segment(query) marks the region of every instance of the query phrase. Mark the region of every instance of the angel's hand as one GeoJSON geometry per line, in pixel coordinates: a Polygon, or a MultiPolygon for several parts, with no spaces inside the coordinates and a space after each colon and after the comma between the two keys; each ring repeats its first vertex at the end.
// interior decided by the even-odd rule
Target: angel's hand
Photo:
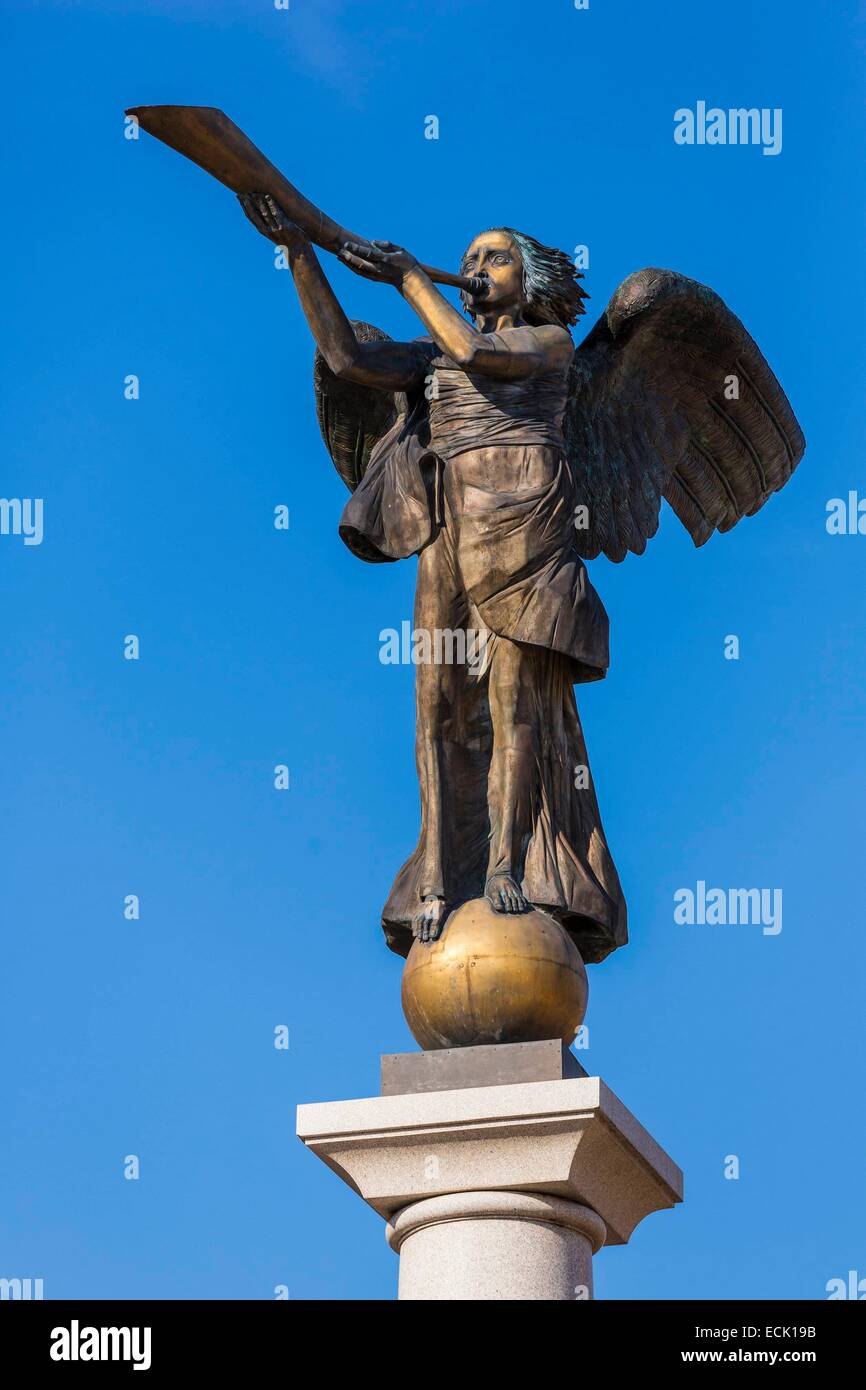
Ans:
{"type": "Polygon", "coordinates": [[[309,241],[302,229],[289,219],[287,215],[271,195],[259,193],[247,194],[239,194],[238,199],[245,214],[254,227],[263,235],[279,246],[284,246],[290,251],[298,251],[309,245],[309,241]]]}
{"type": "Polygon", "coordinates": [[[400,286],[408,273],[418,265],[416,258],[408,251],[387,241],[378,240],[367,243],[346,242],[338,254],[338,258],[361,276],[372,280],[400,286]]]}

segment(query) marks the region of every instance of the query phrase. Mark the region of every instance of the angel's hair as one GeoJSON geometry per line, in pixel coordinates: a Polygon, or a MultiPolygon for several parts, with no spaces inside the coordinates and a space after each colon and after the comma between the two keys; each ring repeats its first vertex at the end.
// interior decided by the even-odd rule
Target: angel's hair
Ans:
{"type": "MultiPolygon", "coordinates": [[[[524,299],[523,317],[532,325],[554,324],[568,329],[585,311],[583,301],[589,297],[578,282],[583,276],[564,252],[544,245],[529,235],[508,227],[494,227],[485,230],[506,233],[519,249],[523,265],[524,299]]],[[[465,292],[460,292],[464,308],[469,317],[475,318],[469,297],[465,292]]]]}

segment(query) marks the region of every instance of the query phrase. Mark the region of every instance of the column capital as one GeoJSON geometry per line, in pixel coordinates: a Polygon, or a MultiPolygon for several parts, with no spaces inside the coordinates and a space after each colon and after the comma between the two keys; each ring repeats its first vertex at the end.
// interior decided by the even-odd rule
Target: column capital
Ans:
{"type": "Polygon", "coordinates": [[[587,1206],[564,1199],[540,1194],[498,1190],[451,1193],[414,1202],[396,1212],[386,1228],[386,1237],[391,1248],[398,1254],[403,1243],[409,1236],[426,1227],[447,1222],[488,1219],[542,1223],[561,1227],[586,1237],[593,1255],[605,1243],[606,1229],[603,1220],[587,1206]]]}
{"type": "Polygon", "coordinates": [[[298,1107],[298,1137],[392,1225],[396,1212],[428,1199],[466,1193],[533,1193],[590,1208],[606,1225],[606,1244],[626,1244],[635,1226],[651,1212],[673,1206],[682,1200],[683,1173],[598,1076],[492,1086],[305,1105],[298,1107]]]}

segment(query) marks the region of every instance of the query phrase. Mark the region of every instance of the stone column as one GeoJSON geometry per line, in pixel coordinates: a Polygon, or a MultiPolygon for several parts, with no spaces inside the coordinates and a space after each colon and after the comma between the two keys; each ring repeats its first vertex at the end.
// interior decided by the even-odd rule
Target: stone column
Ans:
{"type": "MultiPolygon", "coordinates": [[[[455,1049],[455,1089],[423,1090],[363,1099],[303,1105],[298,1108],[298,1137],[387,1221],[387,1239],[400,1258],[400,1300],[582,1300],[592,1296],[592,1255],[603,1245],[624,1244],[644,1216],[682,1201],[682,1172],[599,1077],[582,1076],[477,1086],[471,1083],[472,1053],[487,1054],[482,1072],[508,1076],[514,1065],[489,1067],[489,1054],[503,1054],[501,1048],[455,1049]]],[[[525,1076],[539,1058],[548,1074],[553,1043],[510,1045],[521,1050],[519,1072],[525,1076]]],[[[449,1072],[441,1052],[433,1055],[437,1086],[449,1072]]]]}
{"type": "Polygon", "coordinates": [[[592,1256],[605,1241],[604,1221],[585,1205],[541,1194],[506,1191],[474,1191],[442,1195],[413,1203],[397,1212],[387,1228],[388,1243],[400,1255],[399,1300],[555,1300],[592,1298],[592,1256]]]}

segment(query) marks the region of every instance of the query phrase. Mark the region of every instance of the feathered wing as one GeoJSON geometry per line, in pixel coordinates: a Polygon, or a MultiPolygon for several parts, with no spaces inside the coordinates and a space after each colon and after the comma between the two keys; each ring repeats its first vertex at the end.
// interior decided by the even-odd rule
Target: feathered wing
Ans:
{"type": "Polygon", "coordinates": [[[577,480],[576,500],[588,508],[588,527],[576,531],[579,552],[588,560],[602,553],[621,562],[629,551],[640,555],[658,527],[662,498],[666,499],[699,547],[716,531],[728,531],[744,516],[755,514],[787,481],[804,453],[805,439],[782,388],[747,330],[712,290],[675,272],[648,268],[631,275],[620,285],[599,321],[575,351],[563,426],[567,450],[577,480]]]}
{"type": "MultiPolygon", "coordinates": [[[[381,390],[335,377],[317,348],[314,363],[314,387],[318,421],[324,442],[339,474],[350,491],[354,492],[363,478],[372,449],[395,423],[402,394],[381,390]]],[[[352,327],[358,342],[390,341],[389,336],[380,329],[361,321],[352,321],[352,327]]]]}

